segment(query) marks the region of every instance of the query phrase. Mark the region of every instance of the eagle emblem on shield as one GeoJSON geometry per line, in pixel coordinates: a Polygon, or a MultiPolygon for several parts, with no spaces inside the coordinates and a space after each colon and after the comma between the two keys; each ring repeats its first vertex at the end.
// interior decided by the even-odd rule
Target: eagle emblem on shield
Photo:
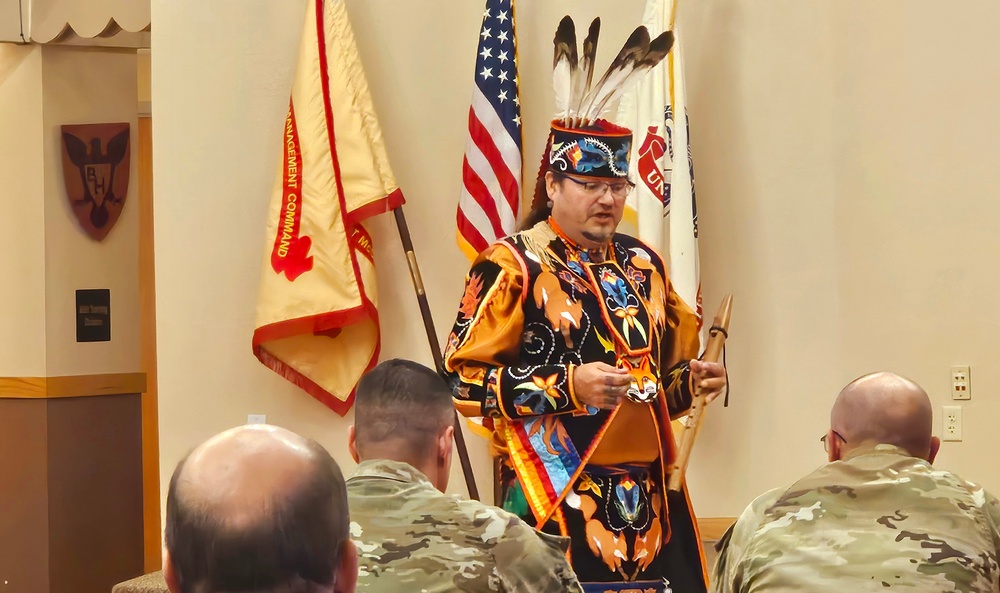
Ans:
{"type": "Polygon", "coordinates": [[[64,181],[71,207],[84,230],[97,241],[103,240],[114,226],[121,214],[127,195],[130,164],[130,124],[122,123],[67,125],[61,126],[64,181]]]}

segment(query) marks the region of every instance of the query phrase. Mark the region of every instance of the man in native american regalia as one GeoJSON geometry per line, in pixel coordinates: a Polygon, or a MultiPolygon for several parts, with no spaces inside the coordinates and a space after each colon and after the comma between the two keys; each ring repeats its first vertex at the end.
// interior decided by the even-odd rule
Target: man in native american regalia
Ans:
{"type": "MultiPolygon", "coordinates": [[[[496,242],[480,254],[470,270],[455,325],[446,345],[445,360],[458,410],[468,416],[482,416],[501,460],[502,505],[543,531],[570,537],[570,561],[586,591],[705,591],[704,561],[686,497],[667,508],[664,470],[674,461],[675,444],[670,421],[688,411],[696,387],[713,398],[726,387],[723,366],[691,359],[698,355],[698,317],[672,290],[659,254],[639,240],[615,232],[633,184],[629,177],[631,131],[597,117],[624,85],[614,69],[625,67],[640,74],[666,56],[673,38],[667,33],[651,42],[645,28],[638,28],[602,80],[590,90],[590,72],[566,82],[570,87],[552,125],[531,211],[522,231],[496,242]],[[617,80],[618,88],[604,88],[606,79],[617,80]]],[[[556,36],[556,71],[570,44],[574,71],[577,59],[572,20],[565,18],[556,36]]],[[[596,20],[585,43],[582,64],[591,63],[599,24],[596,20]]]]}

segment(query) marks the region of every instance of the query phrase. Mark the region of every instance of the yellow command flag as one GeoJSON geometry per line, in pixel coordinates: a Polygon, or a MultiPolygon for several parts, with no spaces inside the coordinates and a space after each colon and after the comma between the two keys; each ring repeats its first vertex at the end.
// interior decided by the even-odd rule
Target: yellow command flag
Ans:
{"type": "Polygon", "coordinates": [[[372,241],[361,221],[400,206],[404,201],[388,162],[381,133],[343,0],[310,0],[282,141],[282,157],[270,206],[255,329],[252,342],[254,354],[264,364],[298,386],[342,416],[350,408],[358,379],[377,362],[380,343],[372,241]]]}

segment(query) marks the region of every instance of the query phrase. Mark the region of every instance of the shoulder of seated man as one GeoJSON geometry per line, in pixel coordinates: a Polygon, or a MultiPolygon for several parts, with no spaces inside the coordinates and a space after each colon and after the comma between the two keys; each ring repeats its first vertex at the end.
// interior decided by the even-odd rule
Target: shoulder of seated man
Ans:
{"type": "Polygon", "coordinates": [[[495,545],[502,540],[524,539],[528,538],[563,552],[568,546],[569,539],[540,532],[533,528],[516,515],[503,509],[477,501],[454,496],[453,499],[456,510],[467,522],[469,530],[481,533],[484,543],[495,545]]]}

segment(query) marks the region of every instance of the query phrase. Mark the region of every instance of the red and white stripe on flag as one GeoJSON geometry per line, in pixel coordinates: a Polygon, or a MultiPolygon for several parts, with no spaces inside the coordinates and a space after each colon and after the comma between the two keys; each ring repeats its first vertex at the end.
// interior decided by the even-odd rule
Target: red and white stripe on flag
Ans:
{"type": "Polygon", "coordinates": [[[310,0],[281,145],[282,156],[268,215],[265,256],[262,268],[255,329],[252,340],[253,353],[264,364],[343,416],[352,404],[355,387],[362,374],[377,362],[380,343],[372,240],[362,224],[367,217],[399,207],[404,201],[391,170],[343,0],[310,0]]]}
{"type": "Polygon", "coordinates": [[[669,0],[647,0],[643,20],[652,37],[667,29],[674,28],[675,40],[671,53],[632,89],[626,91],[619,104],[618,122],[633,130],[634,138],[631,159],[636,190],[627,199],[622,230],[634,233],[641,239],[659,250],[664,256],[673,288],[689,307],[702,317],[697,213],[694,186],[693,163],[691,159],[682,60],[681,36],[673,24],[672,6],[669,0]]]}
{"type": "Polygon", "coordinates": [[[462,185],[457,212],[457,240],[460,248],[471,260],[493,242],[514,231],[520,208],[522,140],[521,133],[513,0],[488,0],[480,29],[475,79],[468,120],[469,131],[462,171],[462,185]]]}

